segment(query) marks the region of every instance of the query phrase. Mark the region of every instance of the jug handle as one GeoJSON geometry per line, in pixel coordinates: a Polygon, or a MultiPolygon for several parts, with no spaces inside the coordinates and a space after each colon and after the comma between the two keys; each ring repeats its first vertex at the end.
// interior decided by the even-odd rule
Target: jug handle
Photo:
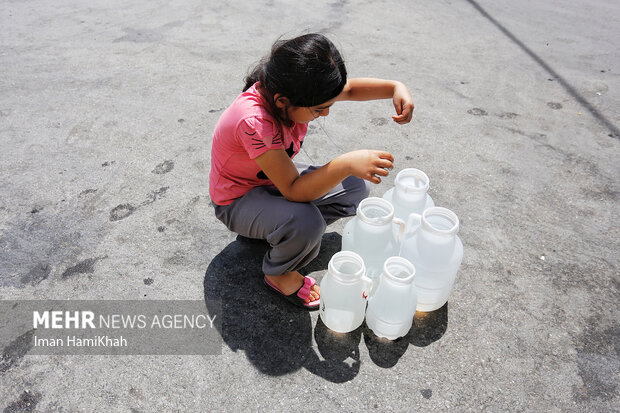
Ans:
{"type": "Polygon", "coordinates": [[[370,293],[372,290],[373,282],[374,281],[365,275],[364,274],[361,278],[365,285],[365,289],[362,293],[365,294],[366,301],[367,299],[368,301],[370,293]]]}
{"type": "Polygon", "coordinates": [[[406,224],[404,221],[398,218],[394,217],[393,219],[393,223],[397,224],[400,227],[397,239],[398,242],[401,242],[405,234],[406,224]]]}
{"type": "Polygon", "coordinates": [[[419,227],[421,223],[422,215],[414,212],[413,212],[409,214],[404,235],[405,236],[407,236],[415,233],[419,227]],[[414,223],[417,223],[416,230],[414,231],[410,231],[413,227],[414,223]],[[418,222],[413,222],[416,221],[418,222]]]}

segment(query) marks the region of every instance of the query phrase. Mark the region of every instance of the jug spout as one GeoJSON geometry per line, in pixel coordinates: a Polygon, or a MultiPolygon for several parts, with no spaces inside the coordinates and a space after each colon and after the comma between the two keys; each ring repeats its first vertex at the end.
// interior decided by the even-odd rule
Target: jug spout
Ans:
{"type": "Polygon", "coordinates": [[[413,168],[407,168],[400,171],[396,176],[394,187],[388,190],[382,197],[393,204],[395,217],[399,218],[406,221],[410,213],[420,214],[426,209],[434,206],[434,202],[427,192],[428,192],[430,181],[428,177],[423,171],[413,168]]]}
{"type": "Polygon", "coordinates": [[[395,188],[393,197],[395,205],[401,205],[406,206],[409,211],[414,211],[421,212],[424,208],[429,187],[430,181],[427,175],[421,170],[413,168],[407,168],[399,172],[395,180],[395,188]]]}
{"type": "Polygon", "coordinates": [[[422,215],[420,228],[418,230],[418,247],[420,255],[428,257],[430,261],[444,261],[450,257],[455,247],[456,237],[459,227],[459,221],[457,216],[451,211],[445,208],[437,207],[426,209],[422,215]]]}

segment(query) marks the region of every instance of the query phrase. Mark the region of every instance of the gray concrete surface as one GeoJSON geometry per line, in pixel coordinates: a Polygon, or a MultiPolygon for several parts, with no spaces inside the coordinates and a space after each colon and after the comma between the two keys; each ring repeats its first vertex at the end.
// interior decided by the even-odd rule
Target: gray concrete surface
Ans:
{"type": "MultiPolygon", "coordinates": [[[[620,90],[620,3],[612,1],[400,1],[226,2],[182,0],[84,2],[0,1],[0,299],[219,299],[223,304],[222,355],[210,356],[31,356],[28,342],[16,338],[0,360],[0,407],[6,411],[477,411],[608,412],[620,410],[618,227],[620,90]],[[405,339],[389,344],[376,341],[364,328],[346,337],[333,336],[311,315],[287,306],[261,288],[260,258],[264,245],[236,240],[214,217],[207,197],[211,134],[220,113],[240,91],[244,74],[277,37],[322,30],[341,48],[351,75],[400,79],[410,87],[416,104],[414,121],[405,127],[393,124],[391,102],[339,103],[325,120],[313,126],[299,159],[321,164],[344,150],[371,147],[395,153],[396,170],[371,192],[381,196],[401,168],[417,167],[429,174],[433,199],[460,215],[465,258],[448,305],[434,313],[416,316],[415,326],[405,339]]],[[[331,255],[338,250],[343,221],[328,227],[321,256],[306,270],[320,278],[331,255]]]]}

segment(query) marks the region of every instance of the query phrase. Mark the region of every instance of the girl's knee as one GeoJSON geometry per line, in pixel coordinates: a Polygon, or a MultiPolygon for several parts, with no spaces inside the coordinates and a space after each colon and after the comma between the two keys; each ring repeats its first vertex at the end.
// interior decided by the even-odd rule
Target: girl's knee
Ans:
{"type": "Polygon", "coordinates": [[[297,205],[297,210],[294,216],[293,224],[296,228],[296,232],[302,237],[316,240],[320,240],[326,229],[326,223],[321,213],[317,207],[308,203],[301,203],[297,205]]]}
{"type": "Polygon", "coordinates": [[[363,188],[361,188],[362,197],[360,200],[360,201],[366,198],[370,195],[371,185],[370,187],[370,182],[362,179],[359,180],[363,181],[361,183],[363,186],[363,188]]]}
{"type": "Polygon", "coordinates": [[[357,206],[361,201],[369,196],[371,188],[369,182],[363,179],[353,176],[349,176],[342,184],[347,193],[347,199],[351,205],[357,208],[357,206]]]}

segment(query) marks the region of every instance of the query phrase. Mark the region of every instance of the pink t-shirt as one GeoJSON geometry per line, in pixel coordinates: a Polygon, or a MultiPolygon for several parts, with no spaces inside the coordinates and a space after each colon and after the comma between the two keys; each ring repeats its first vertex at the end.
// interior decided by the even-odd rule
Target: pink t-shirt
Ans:
{"type": "Polygon", "coordinates": [[[218,205],[230,205],[235,199],[244,195],[251,189],[257,186],[274,185],[264,174],[254,159],[270,149],[285,149],[292,159],[300,150],[308,125],[295,123],[290,128],[282,125],[283,137],[276,125],[276,120],[268,113],[266,101],[258,91],[255,84],[237,97],[233,103],[223,112],[214,130],[211,155],[211,167],[209,179],[209,191],[212,201],[218,205]]]}

